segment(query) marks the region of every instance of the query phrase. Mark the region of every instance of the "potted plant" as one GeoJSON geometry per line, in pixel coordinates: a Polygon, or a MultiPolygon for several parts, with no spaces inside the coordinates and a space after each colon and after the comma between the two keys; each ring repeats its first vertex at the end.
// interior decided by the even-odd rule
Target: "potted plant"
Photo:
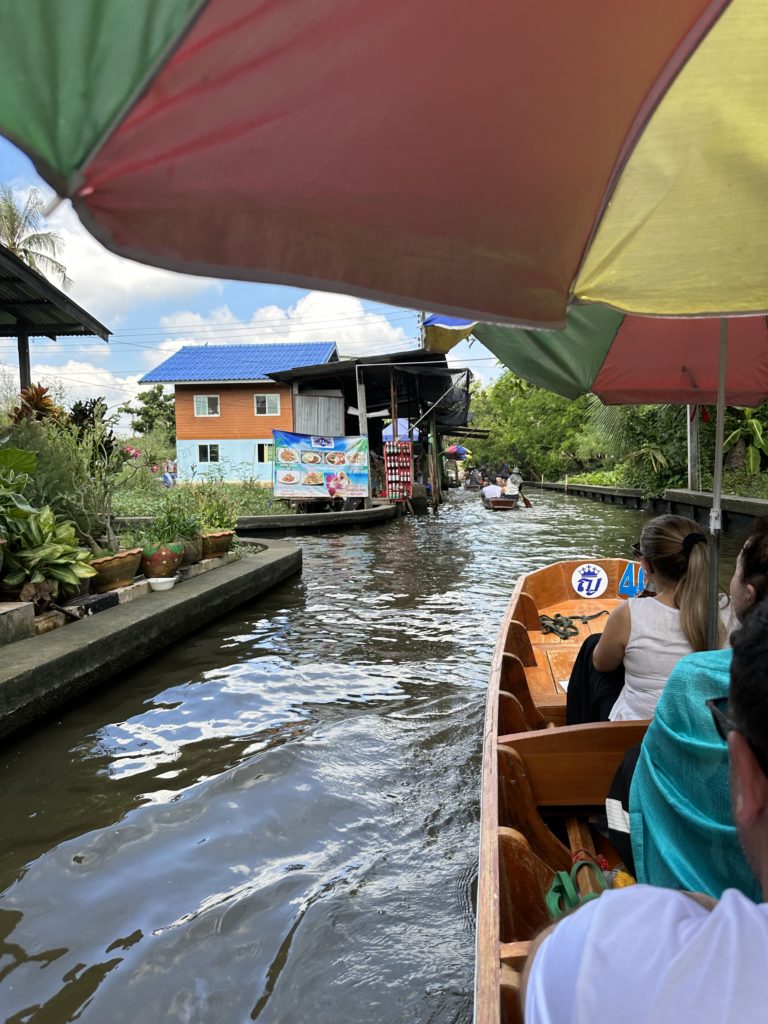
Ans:
{"type": "Polygon", "coordinates": [[[229,551],[234,541],[238,512],[234,501],[222,479],[211,476],[195,486],[195,494],[199,517],[202,527],[202,552],[203,558],[219,557],[229,551]]]}
{"type": "Polygon", "coordinates": [[[202,536],[200,519],[194,499],[188,488],[176,487],[167,492],[160,508],[154,516],[153,532],[160,536],[181,542],[184,550],[181,565],[189,565],[200,561],[202,557],[202,536]]]}
{"type": "Polygon", "coordinates": [[[59,520],[49,506],[45,507],[15,521],[8,536],[4,551],[2,585],[18,599],[32,601],[38,613],[53,604],[59,595],[76,592],[83,581],[97,574],[90,563],[90,552],[79,545],[75,527],[72,522],[59,520]]]}
{"type": "Polygon", "coordinates": [[[103,553],[98,557],[91,559],[91,566],[97,571],[91,582],[91,589],[93,593],[100,594],[132,584],[138,570],[142,555],[142,547],[134,547],[125,549],[102,549],[103,553]]]}

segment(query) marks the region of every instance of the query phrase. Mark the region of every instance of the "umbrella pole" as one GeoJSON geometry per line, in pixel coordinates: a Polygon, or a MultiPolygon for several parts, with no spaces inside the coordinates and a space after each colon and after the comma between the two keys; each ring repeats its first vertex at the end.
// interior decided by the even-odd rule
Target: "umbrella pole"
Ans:
{"type": "Polygon", "coordinates": [[[722,513],[721,509],[724,427],[726,371],[727,361],[728,319],[722,318],[720,322],[720,343],[716,422],[716,440],[712,507],[710,513],[710,552],[709,597],[708,646],[711,650],[718,648],[719,582],[720,542],[722,525],[722,513]]]}

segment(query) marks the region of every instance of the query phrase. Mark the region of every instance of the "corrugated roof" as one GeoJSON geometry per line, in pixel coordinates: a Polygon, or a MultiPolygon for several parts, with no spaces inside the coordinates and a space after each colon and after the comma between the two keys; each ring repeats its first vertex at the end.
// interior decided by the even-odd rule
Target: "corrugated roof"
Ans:
{"type": "Polygon", "coordinates": [[[291,343],[259,344],[185,346],[157,367],[142,377],[140,383],[180,383],[187,382],[256,381],[266,379],[269,374],[308,365],[324,364],[338,359],[335,343],[291,343]]]}
{"type": "Polygon", "coordinates": [[[0,337],[16,337],[22,332],[31,337],[55,337],[68,335],[97,336],[106,341],[111,333],[107,328],[45,278],[27,265],[4,246],[0,246],[0,337]]]}

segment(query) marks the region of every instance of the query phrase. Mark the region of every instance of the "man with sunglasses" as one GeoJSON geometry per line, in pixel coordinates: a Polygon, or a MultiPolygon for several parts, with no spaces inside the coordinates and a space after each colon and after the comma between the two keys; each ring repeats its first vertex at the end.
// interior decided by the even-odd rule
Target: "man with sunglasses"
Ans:
{"type": "MultiPolygon", "coordinates": [[[[523,994],[526,1024],[591,1024],[595,1021],[660,1024],[694,1021],[699,1024],[747,1024],[768,1019],[768,903],[755,904],[736,889],[727,889],[718,902],[669,889],[640,885],[606,892],[540,936],[529,957],[524,977],[523,994]]],[[[734,637],[729,696],[708,702],[715,727],[728,745],[733,816],[744,851],[761,885],[764,900],[768,900],[768,602],[761,601],[734,637]]]]}

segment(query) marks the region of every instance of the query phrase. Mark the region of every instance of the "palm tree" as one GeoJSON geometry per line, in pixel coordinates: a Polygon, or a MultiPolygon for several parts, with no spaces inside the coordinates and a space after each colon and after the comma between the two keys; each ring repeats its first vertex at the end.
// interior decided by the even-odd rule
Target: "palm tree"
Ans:
{"type": "Polygon", "coordinates": [[[65,266],[57,258],[63,245],[61,237],[55,232],[42,230],[44,205],[42,197],[36,188],[32,186],[22,209],[17,204],[12,187],[0,184],[0,242],[33,269],[55,278],[65,289],[73,284],[67,275],[65,266]]]}

